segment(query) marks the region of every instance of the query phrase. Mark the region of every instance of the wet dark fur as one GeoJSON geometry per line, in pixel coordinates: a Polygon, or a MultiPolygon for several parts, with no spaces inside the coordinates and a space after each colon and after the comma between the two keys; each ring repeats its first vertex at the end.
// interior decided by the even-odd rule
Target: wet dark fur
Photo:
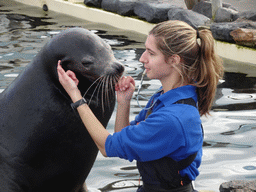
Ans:
{"type": "Polygon", "coordinates": [[[26,68],[4,92],[0,94],[0,192],[64,192],[83,191],[82,186],[95,160],[98,151],[77,113],[70,106],[71,100],[63,89],[58,80],[58,75],[56,69],[58,59],[62,60],[62,65],[65,70],[71,69],[75,72],[80,82],[79,87],[83,95],[90,86],[90,88],[84,97],[90,101],[90,107],[102,124],[106,127],[114,108],[115,102],[113,87],[114,83],[123,72],[123,68],[119,62],[115,59],[109,46],[100,38],[96,35],[82,28],[76,28],[67,30],[57,35],[47,44],[43,48],[34,59],[26,68]],[[91,84],[97,80],[93,85],[91,84]]]}

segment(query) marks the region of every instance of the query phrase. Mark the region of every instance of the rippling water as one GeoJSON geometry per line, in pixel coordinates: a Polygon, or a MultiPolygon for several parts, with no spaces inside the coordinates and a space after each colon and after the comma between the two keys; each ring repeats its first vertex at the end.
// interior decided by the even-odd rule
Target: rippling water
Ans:
{"type": "MultiPolygon", "coordinates": [[[[256,141],[255,137],[256,125],[256,94],[255,89],[256,77],[252,75],[242,74],[226,71],[224,80],[221,81],[217,91],[216,99],[211,112],[211,116],[202,118],[205,133],[203,162],[200,168],[201,173],[194,184],[197,190],[209,190],[218,191],[219,185],[223,182],[235,179],[256,179],[256,162],[255,151],[256,141]]],[[[140,82],[141,75],[143,71],[143,66],[138,60],[144,49],[145,36],[113,28],[105,25],[88,22],[64,15],[51,12],[45,13],[41,9],[25,6],[8,1],[9,5],[0,3],[0,93],[13,81],[50,38],[66,28],[74,26],[84,27],[91,30],[100,36],[112,46],[116,58],[122,62],[126,68],[126,74],[135,77],[137,87],[140,82]]],[[[136,191],[136,187],[139,183],[139,177],[135,162],[130,162],[116,158],[104,158],[99,154],[92,170],[86,182],[90,191],[136,191]]],[[[158,81],[145,78],[142,88],[141,94],[146,97],[152,95],[160,85],[158,81]]],[[[140,110],[136,100],[134,99],[131,106],[131,120],[140,110]]],[[[115,111],[107,128],[112,134],[114,125],[115,111]]],[[[256,69],[252,68],[248,73],[252,74],[256,74],[256,69]]],[[[142,106],[146,104],[146,100],[139,100],[142,106]]]]}

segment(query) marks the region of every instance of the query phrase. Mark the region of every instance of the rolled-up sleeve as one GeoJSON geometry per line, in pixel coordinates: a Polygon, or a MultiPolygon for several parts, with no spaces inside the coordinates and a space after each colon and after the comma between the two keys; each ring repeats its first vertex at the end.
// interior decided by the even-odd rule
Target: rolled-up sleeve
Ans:
{"type": "Polygon", "coordinates": [[[105,149],[108,157],[119,157],[131,161],[135,160],[142,161],[149,161],[157,159],[165,156],[179,149],[180,147],[185,145],[185,141],[181,126],[178,119],[174,116],[170,115],[170,111],[160,110],[151,114],[145,121],[141,121],[138,125],[131,125],[124,128],[121,131],[108,136],[105,145],[105,149]]]}

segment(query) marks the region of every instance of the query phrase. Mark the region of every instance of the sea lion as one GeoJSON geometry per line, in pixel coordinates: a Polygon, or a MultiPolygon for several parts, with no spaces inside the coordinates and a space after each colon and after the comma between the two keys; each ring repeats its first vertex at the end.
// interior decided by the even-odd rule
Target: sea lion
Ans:
{"type": "Polygon", "coordinates": [[[72,102],[59,82],[57,71],[57,63],[60,59],[64,70],[72,70],[80,81],[78,87],[88,102],[91,109],[102,124],[106,127],[109,120],[114,109],[115,101],[114,85],[124,71],[124,67],[116,60],[110,47],[107,43],[98,36],[87,30],[82,28],[72,28],[66,30],[55,36],[48,42],[19,76],[14,81],[5,91],[0,94],[0,191],[7,192],[64,192],[83,191],[83,184],[95,160],[98,150],[83,124],[77,112],[72,109],[70,105],[72,102]]]}

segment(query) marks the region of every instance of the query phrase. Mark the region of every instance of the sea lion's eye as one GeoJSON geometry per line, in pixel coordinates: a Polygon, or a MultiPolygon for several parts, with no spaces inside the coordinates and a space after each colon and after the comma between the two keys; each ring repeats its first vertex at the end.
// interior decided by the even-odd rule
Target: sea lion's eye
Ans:
{"type": "Polygon", "coordinates": [[[92,65],[94,63],[91,61],[82,61],[82,64],[85,65],[92,65]]]}
{"type": "Polygon", "coordinates": [[[81,60],[83,61],[81,61],[84,66],[88,66],[93,64],[94,63],[92,58],[88,57],[85,58],[81,60]]]}

